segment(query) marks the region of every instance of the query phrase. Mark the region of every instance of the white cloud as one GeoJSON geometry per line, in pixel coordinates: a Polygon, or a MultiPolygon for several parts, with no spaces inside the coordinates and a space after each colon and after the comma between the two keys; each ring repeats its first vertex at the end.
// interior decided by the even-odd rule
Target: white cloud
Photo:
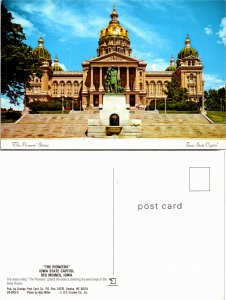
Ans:
{"type": "Polygon", "coordinates": [[[203,75],[205,83],[204,88],[205,90],[214,89],[218,89],[224,86],[225,85],[225,81],[222,79],[218,77],[220,76],[213,74],[208,74],[204,73],[203,75]]]}
{"type": "MultiPolygon", "coordinates": [[[[178,1],[172,0],[142,0],[142,6],[149,9],[150,7],[154,10],[164,12],[168,10],[169,8],[178,9],[183,9],[187,8],[187,6],[184,0],[176,0],[178,1]]],[[[130,6],[137,6],[141,5],[141,0],[126,0],[119,4],[123,5],[122,4],[124,3],[127,7],[130,6]]],[[[115,0],[113,1],[109,1],[111,2],[114,4],[115,4],[115,0]]]]}
{"type": "Polygon", "coordinates": [[[127,17],[126,16],[123,20],[123,25],[128,29],[130,33],[132,32],[138,37],[145,41],[147,44],[155,46],[155,48],[157,44],[159,48],[167,47],[168,43],[167,44],[166,39],[160,36],[155,32],[149,28],[149,25],[135,18],[127,17]],[[145,27],[145,31],[144,29],[145,27]]]}
{"type": "Polygon", "coordinates": [[[165,69],[169,66],[170,62],[165,60],[166,59],[156,57],[150,52],[145,52],[137,50],[134,50],[133,52],[133,56],[138,58],[140,59],[142,58],[147,64],[147,70],[150,71],[165,71],[165,69]]]}
{"type": "Polygon", "coordinates": [[[67,67],[62,63],[58,63],[61,68],[65,71],[67,71],[67,67]]]}
{"type": "Polygon", "coordinates": [[[59,42],[64,43],[65,42],[65,38],[64,37],[60,37],[62,38],[59,38],[59,42]]]}
{"type": "Polygon", "coordinates": [[[169,66],[169,62],[166,62],[165,59],[160,58],[156,58],[154,59],[149,63],[148,68],[149,70],[149,67],[151,71],[165,71],[165,69],[169,66]]]}
{"type": "Polygon", "coordinates": [[[139,28],[139,26],[133,24],[135,24],[138,22],[132,22],[134,21],[130,22],[129,20],[125,20],[124,18],[123,23],[129,31],[133,31],[138,37],[143,39],[144,40],[149,41],[149,36],[147,31],[142,28],[139,28]]]}
{"type": "Polygon", "coordinates": [[[204,30],[207,35],[212,35],[213,34],[213,30],[211,25],[209,25],[205,27],[204,30]]]}
{"type": "Polygon", "coordinates": [[[218,35],[220,40],[219,39],[218,43],[224,43],[222,44],[226,45],[226,17],[222,18],[220,25],[220,29],[218,33],[216,34],[218,35]]]}
{"type": "Polygon", "coordinates": [[[21,10],[27,13],[35,15],[37,19],[41,20],[42,24],[49,28],[58,32],[64,32],[64,39],[71,38],[72,36],[81,37],[96,37],[99,33],[99,29],[103,27],[106,23],[106,19],[99,17],[101,16],[92,15],[89,10],[89,14],[83,13],[78,9],[73,10],[63,2],[64,1],[60,2],[49,0],[41,2],[39,1],[31,3],[33,4],[28,3],[20,7],[21,10]]]}
{"type": "Polygon", "coordinates": [[[139,59],[141,59],[145,61],[149,64],[149,62],[153,59],[154,55],[150,52],[141,51],[137,49],[133,49],[132,53],[132,57],[139,59]]]}
{"type": "Polygon", "coordinates": [[[20,100],[20,104],[19,105],[15,105],[11,103],[10,104],[10,99],[5,96],[4,96],[2,97],[1,98],[1,108],[5,108],[7,109],[11,108],[15,110],[23,110],[24,108],[23,102],[22,104],[20,100]]]}
{"type": "Polygon", "coordinates": [[[28,20],[20,16],[16,13],[12,11],[11,11],[13,18],[13,22],[17,24],[19,24],[23,27],[24,31],[27,35],[31,35],[35,30],[34,25],[28,20]]]}
{"type": "MultiPolygon", "coordinates": [[[[23,6],[18,4],[20,10],[21,10],[27,14],[32,14],[36,17],[37,21],[41,20],[42,24],[61,35],[60,42],[66,42],[70,37],[95,38],[99,35],[101,29],[104,28],[109,21],[108,13],[106,14],[104,7],[101,12],[104,16],[103,18],[101,14],[97,15],[94,10],[92,13],[92,7],[95,4],[90,1],[87,1],[87,5],[81,8],[76,6],[70,7],[63,1],[46,0],[41,2],[39,1],[31,3],[25,3],[23,6]]],[[[150,28],[148,24],[131,16],[126,13],[123,17],[123,25],[132,33],[146,42],[151,45],[162,45],[163,47],[167,46],[165,39],[161,37],[150,28]]],[[[158,5],[158,0],[155,1],[158,5]]]]}

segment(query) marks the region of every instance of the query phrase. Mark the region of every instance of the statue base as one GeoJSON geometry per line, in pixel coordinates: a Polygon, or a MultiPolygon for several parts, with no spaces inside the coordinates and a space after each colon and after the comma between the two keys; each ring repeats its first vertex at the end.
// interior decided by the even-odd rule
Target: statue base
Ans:
{"type": "Polygon", "coordinates": [[[104,125],[111,125],[110,122],[110,117],[113,113],[114,114],[118,115],[119,119],[119,126],[123,125],[124,122],[129,120],[129,111],[127,110],[126,101],[126,96],[121,94],[108,94],[103,96],[103,107],[101,111],[100,112],[100,119],[104,125]]]}
{"type": "Polygon", "coordinates": [[[130,113],[127,108],[125,95],[119,94],[106,94],[103,98],[103,108],[100,112],[100,119],[89,119],[88,122],[88,134],[87,132],[88,137],[100,138],[107,137],[112,138],[116,136],[119,137],[130,137],[132,138],[141,137],[141,119],[130,119],[130,113]]]}

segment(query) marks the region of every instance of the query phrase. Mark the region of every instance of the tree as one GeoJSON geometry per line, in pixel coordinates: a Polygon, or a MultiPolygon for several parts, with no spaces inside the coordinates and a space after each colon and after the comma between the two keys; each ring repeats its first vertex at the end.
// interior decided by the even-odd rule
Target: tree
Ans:
{"type": "Polygon", "coordinates": [[[171,101],[174,103],[181,101],[187,101],[188,99],[188,91],[187,89],[182,87],[180,82],[178,78],[175,76],[173,76],[171,82],[168,82],[166,88],[167,88],[164,92],[167,96],[167,100],[171,101]]]}
{"type": "Polygon", "coordinates": [[[225,105],[226,99],[225,101],[226,92],[226,88],[224,87],[221,88],[217,90],[215,89],[211,89],[209,90],[204,92],[205,102],[205,106],[207,109],[208,110],[221,111],[225,111],[225,105]]]}
{"type": "Polygon", "coordinates": [[[24,41],[26,38],[21,25],[12,22],[12,15],[7,10],[3,3],[1,5],[1,16],[2,20],[1,35],[1,40],[2,54],[1,59],[2,67],[2,77],[1,92],[6,95],[10,99],[10,103],[19,104],[18,98],[22,98],[24,94],[24,90],[25,84],[28,88],[32,76],[34,74],[39,77],[42,75],[40,70],[41,62],[38,58],[34,56],[32,52],[32,48],[25,44],[24,41]]]}
{"type": "Polygon", "coordinates": [[[223,88],[218,89],[218,98],[220,102],[221,106],[220,104],[220,109],[221,111],[225,111],[226,103],[226,87],[221,87],[223,88]]]}

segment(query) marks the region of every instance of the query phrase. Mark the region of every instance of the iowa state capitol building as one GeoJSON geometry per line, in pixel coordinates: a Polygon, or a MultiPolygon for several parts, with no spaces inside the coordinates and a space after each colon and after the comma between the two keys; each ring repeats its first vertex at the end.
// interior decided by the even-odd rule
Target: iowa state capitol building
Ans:
{"type": "Polygon", "coordinates": [[[106,93],[105,88],[105,79],[106,72],[109,67],[115,67],[121,79],[121,84],[124,89],[124,93],[126,97],[126,103],[128,108],[133,109],[148,105],[152,101],[158,100],[167,98],[163,91],[164,91],[166,84],[171,81],[173,74],[178,77],[182,86],[187,88],[189,92],[189,98],[194,101],[201,102],[203,95],[202,63],[196,50],[191,47],[189,36],[187,35],[184,48],[179,51],[176,63],[171,57],[170,64],[165,71],[146,71],[147,62],[132,57],[128,31],[119,24],[118,15],[115,5],[111,14],[111,19],[107,27],[101,30],[98,44],[97,57],[82,62],[82,72],[64,71],[59,65],[57,57],[54,59],[54,63],[52,64],[51,56],[47,49],[44,48],[44,42],[42,36],[38,42],[38,47],[34,49],[34,53],[42,59],[42,64],[41,68],[43,72],[43,78],[33,77],[30,88],[26,90],[26,96],[30,103],[37,100],[46,101],[59,97],[71,98],[75,104],[80,103],[84,109],[90,107],[98,110],[102,108],[103,102],[103,95],[106,93]]]}

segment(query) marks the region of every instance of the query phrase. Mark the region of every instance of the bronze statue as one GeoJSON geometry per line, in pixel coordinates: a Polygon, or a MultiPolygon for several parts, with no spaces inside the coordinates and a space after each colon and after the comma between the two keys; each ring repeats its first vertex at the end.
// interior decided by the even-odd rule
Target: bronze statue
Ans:
{"type": "Polygon", "coordinates": [[[118,75],[117,69],[114,67],[109,67],[107,70],[105,77],[105,89],[107,93],[121,93],[125,90],[124,89],[121,85],[121,80],[119,76],[118,75]]]}

